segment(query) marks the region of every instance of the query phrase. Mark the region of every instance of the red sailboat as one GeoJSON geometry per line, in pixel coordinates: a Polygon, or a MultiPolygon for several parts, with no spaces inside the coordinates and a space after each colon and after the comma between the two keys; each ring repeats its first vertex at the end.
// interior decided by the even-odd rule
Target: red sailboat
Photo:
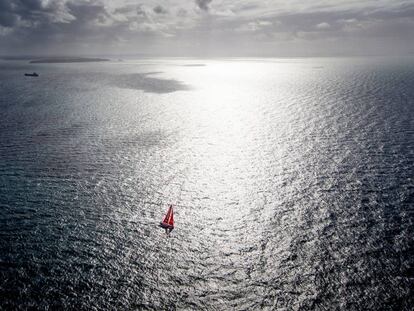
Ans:
{"type": "Polygon", "coordinates": [[[174,228],[174,220],[173,209],[172,205],[170,205],[166,215],[165,216],[162,222],[160,222],[160,227],[165,228],[167,233],[171,232],[174,228]]]}

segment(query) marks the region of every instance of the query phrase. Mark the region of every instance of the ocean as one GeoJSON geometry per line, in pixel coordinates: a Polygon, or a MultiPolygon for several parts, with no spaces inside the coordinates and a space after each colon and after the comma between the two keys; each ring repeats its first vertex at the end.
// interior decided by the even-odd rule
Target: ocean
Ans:
{"type": "Polygon", "coordinates": [[[331,310],[414,310],[414,57],[400,58],[309,58],[305,59],[239,58],[216,59],[148,58],[95,63],[31,64],[26,61],[0,61],[0,310],[331,310]],[[158,225],[170,204],[174,204],[175,228],[169,238],[158,225]],[[25,77],[24,72],[38,72],[39,77],[25,77]]]}

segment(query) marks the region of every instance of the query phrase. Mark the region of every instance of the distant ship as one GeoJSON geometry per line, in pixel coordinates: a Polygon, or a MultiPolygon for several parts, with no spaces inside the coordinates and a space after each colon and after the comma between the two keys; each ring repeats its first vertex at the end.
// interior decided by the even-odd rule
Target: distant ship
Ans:
{"type": "Polygon", "coordinates": [[[39,75],[35,72],[31,73],[26,73],[23,75],[33,77],[38,77],[39,75]]]}

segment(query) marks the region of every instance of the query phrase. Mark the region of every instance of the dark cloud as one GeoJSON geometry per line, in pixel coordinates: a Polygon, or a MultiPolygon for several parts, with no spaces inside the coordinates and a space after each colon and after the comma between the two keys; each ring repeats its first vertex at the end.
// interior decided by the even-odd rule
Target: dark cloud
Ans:
{"type": "Polygon", "coordinates": [[[69,2],[65,4],[69,10],[70,14],[75,17],[77,23],[88,23],[92,21],[98,20],[99,22],[103,22],[105,18],[109,16],[103,4],[99,4],[79,3],[73,2],[69,2]]]}
{"type": "Polygon", "coordinates": [[[409,18],[414,20],[414,3],[405,3],[407,4],[403,4],[398,7],[389,9],[383,8],[373,9],[368,12],[365,14],[367,17],[371,17],[384,20],[399,18],[409,18]]]}
{"type": "Polygon", "coordinates": [[[16,15],[9,12],[3,12],[0,12],[0,26],[7,27],[13,27],[16,23],[18,19],[16,15]]]}
{"type": "Polygon", "coordinates": [[[247,5],[243,5],[237,9],[239,10],[237,11],[247,11],[260,8],[261,7],[257,4],[245,4],[247,5]]]}
{"type": "MultiPolygon", "coordinates": [[[[55,27],[52,24],[60,19],[62,6],[64,2],[52,1],[46,5],[40,0],[14,0],[10,1],[6,0],[0,0],[0,25],[7,27],[19,26],[17,22],[21,21],[20,26],[33,28],[31,29],[35,32],[37,27],[44,27],[44,25],[49,24],[51,28],[55,27]],[[29,22],[29,24],[25,24],[24,22],[29,22]]],[[[88,1],[68,1],[65,5],[69,14],[79,23],[84,24],[89,21],[98,20],[102,20],[109,15],[102,4],[88,1]]]]}
{"type": "Polygon", "coordinates": [[[114,11],[115,14],[127,15],[132,13],[138,16],[146,17],[148,16],[147,12],[141,3],[138,5],[128,5],[117,8],[114,11]]]}
{"type": "Polygon", "coordinates": [[[145,9],[144,9],[142,5],[138,5],[136,9],[136,11],[137,15],[147,17],[147,13],[145,9]]]}
{"type": "Polygon", "coordinates": [[[6,27],[12,27],[16,25],[19,19],[24,20],[33,20],[36,16],[40,16],[44,9],[40,0],[19,0],[21,1],[0,0],[0,25],[6,27]]]}
{"type": "Polygon", "coordinates": [[[177,16],[182,17],[184,17],[188,15],[188,12],[184,9],[180,8],[177,12],[177,16]]]}
{"type": "Polygon", "coordinates": [[[127,5],[129,6],[125,6],[119,7],[114,10],[114,14],[124,14],[128,13],[132,11],[135,11],[137,8],[137,6],[133,5],[127,5]]]}
{"type": "Polygon", "coordinates": [[[165,8],[160,5],[157,5],[157,6],[153,8],[153,11],[157,14],[167,14],[168,12],[165,8]]]}
{"type": "Polygon", "coordinates": [[[10,10],[11,8],[11,1],[5,0],[0,0],[0,9],[1,11],[6,10],[10,10]]]}
{"type": "Polygon", "coordinates": [[[195,1],[197,5],[201,10],[208,11],[209,9],[209,4],[213,1],[211,0],[195,0],[195,1]]]}
{"type": "Polygon", "coordinates": [[[40,10],[43,8],[42,3],[40,0],[21,0],[17,2],[19,3],[24,7],[29,10],[40,10]]]}
{"type": "MultiPolygon", "coordinates": [[[[59,54],[68,54],[82,46],[92,46],[95,48],[103,42],[112,42],[116,36],[114,34],[115,28],[102,31],[102,28],[109,24],[111,16],[107,11],[102,3],[98,1],[50,1],[44,6],[41,1],[27,0],[14,0],[8,7],[7,15],[10,20],[5,19],[0,12],[0,25],[8,24],[9,30],[2,35],[0,27],[0,50],[5,51],[8,53],[15,51],[29,53],[36,53],[48,55],[56,53],[59,54]]],[[[0,6],[4,7],[4,3],[0,2],[0,6]]]]}

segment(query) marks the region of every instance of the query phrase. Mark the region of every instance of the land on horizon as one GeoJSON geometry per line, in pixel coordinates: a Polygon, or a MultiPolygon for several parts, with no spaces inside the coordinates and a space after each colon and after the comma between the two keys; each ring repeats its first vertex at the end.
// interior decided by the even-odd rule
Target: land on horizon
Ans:
{"type": "Polygon", "coordinates": [[[46,57],[42,58],[38,58],[30,61],[30,63],[69,63],[88,62],[102,62],[109,61],[109,59],[103,58],[97,58],[77,57],[46,57]]]}

